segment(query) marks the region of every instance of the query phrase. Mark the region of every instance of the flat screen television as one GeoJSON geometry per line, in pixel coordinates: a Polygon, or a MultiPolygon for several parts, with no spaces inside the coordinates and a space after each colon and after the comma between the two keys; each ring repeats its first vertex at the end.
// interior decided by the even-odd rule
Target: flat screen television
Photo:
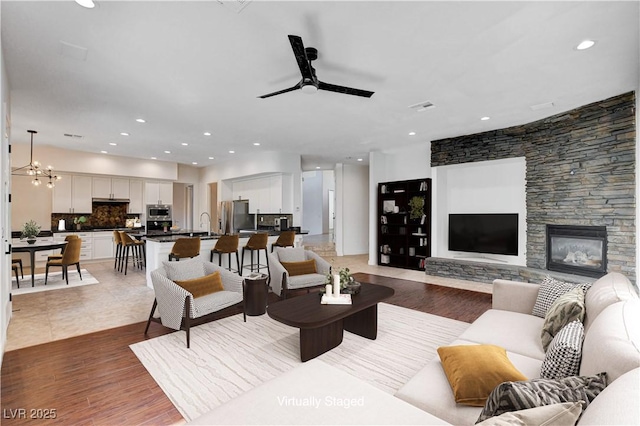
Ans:
{"type": "Polygon", "coordinates": [[[448,250],[452,251],[512,255],[518,255],[518,213],[499,213],[497,214],[449,214],[448,250]]]}

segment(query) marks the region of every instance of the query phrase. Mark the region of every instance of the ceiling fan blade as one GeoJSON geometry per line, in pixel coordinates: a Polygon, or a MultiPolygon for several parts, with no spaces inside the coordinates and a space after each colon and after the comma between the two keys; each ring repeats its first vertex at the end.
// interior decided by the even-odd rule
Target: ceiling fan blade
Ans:
{"type": "Polygon", "coordinates": [[[290,88],[285,89],[260,96],[257,98],[262,98],[262,99],[266,98],[285,93],[295,90],[300,89],[301,85],[300,83],[299,83],[294,86],[290,88]]]}
{"type": "Polygon", "coordinates": [[[358,89],[341,86],[326,83],[319,81],[318,84],[318,90],[324,90],[336,92],[346,94],[364,97],[370,98],[374,93],[374,92],[358,89]]]}
{"type": "Polygon", "coordinates": [[[305,48],[301,37],[293,35],[288,35],[289,40],[291,45],[303,79],[313,80],[313,74],[308,59],[306,55],[305,48]]]}

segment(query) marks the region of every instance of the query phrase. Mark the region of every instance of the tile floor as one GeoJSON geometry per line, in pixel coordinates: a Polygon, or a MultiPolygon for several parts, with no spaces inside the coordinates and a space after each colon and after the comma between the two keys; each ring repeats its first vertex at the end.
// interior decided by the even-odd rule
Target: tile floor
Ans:
{"type": "MultiPolygon", "coordinates": [[[[13,315],[9,325],[6,351],[62,339],[147,320],[154,298],[153,290],[146,286],[145,271],[130,269],[126,276],[113,269],[113,260],[105,261],[83,262],[82,267],[86,269],[98,280],[100,284],[30,294],[18,295],[13,298],[13,315]]],[[[491,285],[487,284],[429,276],[419,271],[407,270],[367,264],[368,255],[356,255],[354,256],[330,256],[326,257],[334,269],[348,267],[351,272],[361,272],[421,282],[491,293],[491,285]]],[[[304,245],[324,244],[331,238],[327,236],[305,236],[304,245]]]]}

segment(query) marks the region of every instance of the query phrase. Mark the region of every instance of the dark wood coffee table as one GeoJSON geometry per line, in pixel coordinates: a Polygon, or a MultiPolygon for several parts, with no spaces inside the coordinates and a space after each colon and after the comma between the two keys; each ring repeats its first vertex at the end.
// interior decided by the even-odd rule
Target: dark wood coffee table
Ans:
{"type": "Polygon", "coordinates": [[[360,293],[352,296],[352,305],[321,305],[320,300],[320,295],[316,292],[270,304],[267,309],[268,315],[275,320],[290,326],[300,328],[300,355],[303,362],[310,360],[336,347],[343,341],[343,329],[366,338],[374,340],[377,336],[377,303],[392,296],[395,292],[392,288],[363,282],[360,293]]]}

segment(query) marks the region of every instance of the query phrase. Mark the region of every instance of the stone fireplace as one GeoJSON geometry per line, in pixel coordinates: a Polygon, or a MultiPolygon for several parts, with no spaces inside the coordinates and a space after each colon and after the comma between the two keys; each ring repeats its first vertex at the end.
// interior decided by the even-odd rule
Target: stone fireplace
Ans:
{"type": "Polygon", "coordinates": [[[601,277],[607,273],[607,227],[601,226],[546,225],[546,236],[547,270],[556,271],[590,277],[601,277]]]}

